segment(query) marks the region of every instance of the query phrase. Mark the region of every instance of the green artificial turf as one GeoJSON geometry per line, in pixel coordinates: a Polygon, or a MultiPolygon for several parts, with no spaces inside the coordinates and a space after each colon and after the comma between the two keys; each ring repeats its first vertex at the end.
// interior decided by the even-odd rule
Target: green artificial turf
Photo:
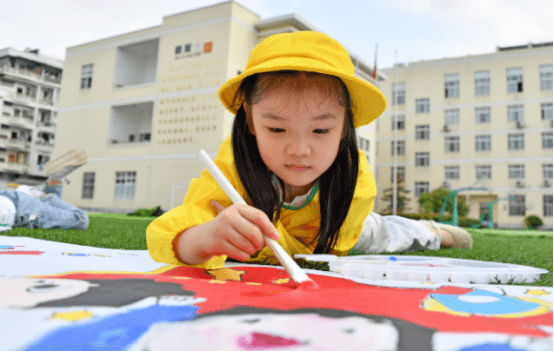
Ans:
{"type": "MultiPolygon", "coordinates": [[[[484,229],[476,230],[470,229],[474,242],[473,249],[441,249],[437,251],[429,250],[395,254],[416,255],[457,258],[499,262],[524,265],[547,269],[549,273],[541,275],[541,280],[525,285],[542,286],[553,286],[553,239],[552,232],[499,230],[495,229],[484,229]]],[[[87,246],[118,249],[141,250],[147,249],[145,235],[146,228],[154,218],[107,214],[89,214],[90,222],[89,228],[85,231],[50,229],[34,229],[18,228],[2,233],[2,235],[15,236],[22,236],[87,246]]],[[[328,265],[321,263],[302,262],[301,267],[323,270],[328,270],[328,265]]],[[[354,255],[361,253],[350,253],[354,255]]]]}

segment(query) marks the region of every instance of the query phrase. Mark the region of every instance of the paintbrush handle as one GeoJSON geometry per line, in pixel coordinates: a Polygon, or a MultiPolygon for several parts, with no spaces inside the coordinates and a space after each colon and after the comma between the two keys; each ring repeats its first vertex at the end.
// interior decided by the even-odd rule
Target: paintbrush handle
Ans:
{"type": "MultiPolygon", "coordinates": [[[[278,243],[278,242],[264,235],[264,240],[266,244],[274,254],[283,267],[284,267],[294,281],[298,283],[311,280],[303,270],[298,265],[278,243]]],[[[200,150],[199,155],[200,159],[206,167],[207,169],[234,204],[241,204],[248,205],[231,184],[214,162],[204,150],[200,150]]]]}

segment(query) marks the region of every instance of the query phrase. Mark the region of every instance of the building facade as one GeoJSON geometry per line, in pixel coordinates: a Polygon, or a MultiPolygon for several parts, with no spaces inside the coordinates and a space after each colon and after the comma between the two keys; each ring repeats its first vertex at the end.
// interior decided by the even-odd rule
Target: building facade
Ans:
{"type": "MultiPolygon", "coordinates": [[[[389,103],[386,111],[378,120],[377,182],[379,191],[392,186],[394,156],[396,152],[397,166],[404,186],[410,191],[407,213],[420,211],[417,201],[420,194],[441,187],[457,190],[468,188],[472,190],[460,191],[459,195],[465,195],[470,208],[468,217],[479,219],[493,202],[493,221],[498,227],[517,228],[524,227],[524,217],[537,214],[542,220],[545,228],[552,228],[552,140],[553,136],[552,121],[552,42],[511,47],[497,48],[496,52],[488,54],[409,63],[384,70],[389,78],[380,85],[389,103]]],[[[377,205],[379,211],[385,212],[391,204],[379,199],[377,205]]]]}
{"type": "Polygon", "coordinates": [[[63,61],[40,55],[38,49],[21,51],[11,48],[0,49],[0,189],[5,189],[9,182],[36,184],[45,180],[47,176],[42,169],[43,165],[50,159],[54,150],[59,100],[62,75],[63,61]]]}
{"type": "MultiPolygon", "coordinates": [[[[199,177],[203,167],[196,154],[203,148],[214,158],[220,144],[230,133],[234,116],[225,109],[217,97],[218,88],[228,79],[240,73],[246,65],[250,51],[258,42],[271,34],[304,30],[318,30],[294,14],[263,20],[257,15],[233,1],[223,3],[165,17],[162,25],[73,47],[67,49],[62,86],[56,153],[73,148],[84,148],[91,156],[89,162],[68,176],[70,182],[64,190],[64,200],[89,211],[126,212],[142,207],[153,207],[159,205],[165,210],[181,204],[191,179],[199,177]]],[[[376,84],[371,77],[372,71],[363,61],[352,55],[358,76],[376,84]]],[[[364,138],[372,138],[371,129],[358,132],[364,138]]]]}

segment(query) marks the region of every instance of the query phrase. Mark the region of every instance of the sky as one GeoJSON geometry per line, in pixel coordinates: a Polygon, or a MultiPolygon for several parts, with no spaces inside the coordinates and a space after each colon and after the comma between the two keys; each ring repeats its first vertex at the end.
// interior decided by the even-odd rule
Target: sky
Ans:
{"type": "MultiPolygon", "coordinates": [[[[319,30],[338,40],[346,49],[372,66],[374,62],[377,45],[377,68],[392,67],[395,62],[404,63],[495,52],[497,46],[510,46],[553,41],[553,0],[299,0],[234,0],[264,19],[294,13],[319,30]]],[[[19,50],[39,48],[41,54],[64,60],[66,48],[162,24],[163,17],[198,8],[224,2],[221,0],[0,0],[0,49],[11,47],[19,50]]]]}

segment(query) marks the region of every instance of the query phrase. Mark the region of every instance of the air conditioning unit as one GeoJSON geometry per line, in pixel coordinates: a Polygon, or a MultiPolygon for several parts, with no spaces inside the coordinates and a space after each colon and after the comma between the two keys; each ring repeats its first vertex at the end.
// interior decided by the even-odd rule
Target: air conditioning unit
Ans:
{"type": "Polygon", "coordinates": [[[448,124],[447,126],[446,123],[443,127],[443,132],[450,132],[450,128],[448,124]]]}
{"type": "Polygon", "coordinates": [[[518,181],[517,181],[516,185],[518,188],[522,188],[525,187],[524,182],[520,180],[518,181]]]}
{"type": "Polygon", "coordinates": [[[449,182],[446,181],[445,180],[442,184],[443,187],[449,189],[450,187],[450,186],[449,182]]]}
{"type": "Polygon", "coordinates": [[[516,127],[519,129],[525,128],[524,127],[524,126],[523,122],[518,120],[516,123],[516,127]]]}
{"type": "Polygon", "coordinates": [[[552,179],[544,179],[543,182],[543,187],[551,187],[552,185],[552,179]]]}

